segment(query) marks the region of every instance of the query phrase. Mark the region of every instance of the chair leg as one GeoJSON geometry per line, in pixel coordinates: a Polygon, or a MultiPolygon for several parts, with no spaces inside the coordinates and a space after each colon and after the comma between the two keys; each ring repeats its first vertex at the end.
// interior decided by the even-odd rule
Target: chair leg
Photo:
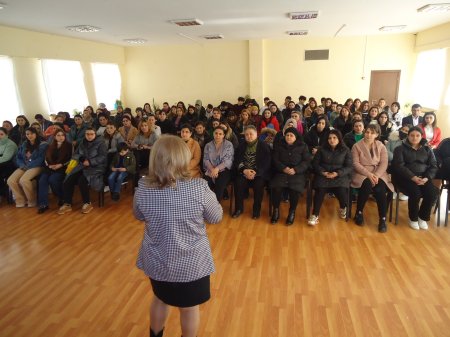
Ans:
{"type": "Polygon", "coordinates": [[[398,223],[399,211],[399,200],[400,202],[399,195],[400,191],[398,190],[396,190],[396,201],[395,218],[395,225],[399,224],[398,223]]]}
{"type": "Polygon", "coordinates": [[[228,185],[230,186],[229,200],[230,201],[229,208],[229,214],[232,215],[233,213],[233,206],[234,194],[234,190],[233,183],[232,183],[228,185]]]}
{"type": "Polygon", "coordinates": [[[388,199],[389,215],[389,222],[392,222],[393,204],[393,196],[392,192],[388,192],[388,199]]]}
{"type": "Polygon", "coordinates": [[[347,204],[346,221],[348,221],[351,217],[351,207],[352,203],[351,196],[351,187],[348,188],[347,199],[347,204]]]}
{"type": "Polygon", "coordinates": [[[438,196],[438,202],[435,207],[434,210],[434,214],[436,214],[436,213],[439,208],[440,204],[440,200],[442,193],[443,190],[445,185],[445,181],[443,179],[441,182],[441,185],[438,196]]]}
{"type": "Polygon", "coordinates": [[[309,178],[306,184],[307,184],[307,188],[306,205],[306,219],[309,219],[311,210],[312,196],[312,188],[311,183],[309,178]]]}
{"type": "Polygon", "coordinates": [[[104,205],[104,191],[102,188],[102,190],[98,192],[99,206],[101,209],[104,205]]]}
{"type": "Polygon", "coordinates": [[[445,227],[447,227],[448,221],[448,214],[450,207],[450,202],[449,193],[450,181],[446,186],[447,192],[447,196],[446,194],[447,199],[445,213],[445,227]]]}
{"type": "Polygon", "coordinates": [[[269,197],[269,217],[271,217],[273,212],[273,208],[272,195],[273,195],[272,193],[272,189],[270,188],[268,189],[269,197]]]}

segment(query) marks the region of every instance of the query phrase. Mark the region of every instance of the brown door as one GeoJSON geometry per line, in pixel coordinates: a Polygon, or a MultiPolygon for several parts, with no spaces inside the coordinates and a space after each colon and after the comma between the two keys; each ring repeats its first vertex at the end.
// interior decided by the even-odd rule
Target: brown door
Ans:
{"type": "Polygon", "coordinates": [[[388,106],[393,102],[397,101],[398,97],[399,84],[400,80],[400,70],[377,70],[375,71],[371,71],[371,78],[370,85],[369,102],[372,106],[378,104],[378,100],[381,98],[385,99],[388,106]]]}

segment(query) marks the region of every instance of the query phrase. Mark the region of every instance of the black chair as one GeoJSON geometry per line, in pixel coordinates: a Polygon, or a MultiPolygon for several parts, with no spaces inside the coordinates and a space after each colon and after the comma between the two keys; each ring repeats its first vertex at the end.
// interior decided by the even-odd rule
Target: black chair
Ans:
{"type": "Polygon", "coordinates": [[[447,199],[445,211],[445,218],[444,225],[447,226],[448,222],[448,214],[450,206],[449,190],[450,186],[450,180],[441,179],[441,185],[438,198],[437,203],[434,210],[435,215],[437,211],[437,225],[439,228],[440,224],[440,217],[441,203],[441,199],[442,193],[444,189],[447,190],[447,199]]]}

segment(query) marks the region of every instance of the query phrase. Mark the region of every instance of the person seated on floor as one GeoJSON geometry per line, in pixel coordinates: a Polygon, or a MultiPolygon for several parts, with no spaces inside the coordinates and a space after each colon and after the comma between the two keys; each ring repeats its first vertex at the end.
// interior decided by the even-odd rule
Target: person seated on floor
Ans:
{"type": "Polygon", "coordinates": [[[423,117],[423,122],[419,125],[423,132],[423,138],[427,140],[428,144],[433,150],[437,148],[441,141],[441,131],[439,127],[437,127],[437,120],[435,112],[426,112],[423,117]]]}
{"type": "Polygon", "coordinates": [[[304,141],[307,145],[312,155],[315,155],[319,148],[323,145],[328,142],[328,134],[330,131],[330,129],[327,117],[324,115],[322,115],[317,118],[316,124],[312,125],[308,132],[304,135],[304,141]]]}
{"type": "Polygon", "coordinates": [[[331,130],[328,134],[328,139],[320,148],[315,155],[312,164],[314,175],[313,187],[315,191],[313,202],[313,212],[308,221],[308,225],[315,226],[319,221],[320,210],[325,194],[331,192],[336,196],[339,202],[339,217],[344,220],[347,215],[347,207],[348,191],[350,183],[353,166],[352,158],[350,150],[346,147],[343,141],[342,136],[339,130],[331,130]]]}
{"type": "Polygon", "coordinates": [[[272,191],[273,208],[274,206],[271,222],[273,224],[277,223],[280,215],[279,208],[283,189],[288,189],[290,206],[288,216],[286,219],[286,225],[292,225],[294,222],[296,209],[300,196],[304,191],[306,179],[306,172],[309,166],[312,156],[308,150],[308,146],[304,143],[295,127],[288,127],[284,132],[284,138],[280,141],[274,144],[274,149],[272,155],[273,166],[276,172],[270,183],[272,191]]]}
{"type": "Polygon", "coordinates": [[[9,177],[16,169],[15,162],[15,158],[18,148],[14,141],[10,140],[8,136],[8,132],[6,128],[0,126],[0,204],[2,196],[8,196],[8,190],[6,181],[9,177]]]}
{"type": "Polygon", "coordinates": [[[134,155],[130,150],[126,143],[120,143],[112,161],[110,169],[111,172],[108,177],[108,185],[110,190],[111,196],[112,201],[120,201],[120,193],[122,184],[129,175],[134,175],[136,172],[136,159],[134,155]]]}
{"type": "Polygon", "coordinates": [[[134,138],[130,147],[133,151],[135,156],[138,169],[147,169],[149,161],[150,151],[155,142],[160,138],[155,131],[150,128],[148,121],[141,121],[138,127],[138,133],[135,138],[134,138]]]}
{"type": "Polygon", "coordinates": [[[99,192],[104,189],[103,176],[106,170],[107,158],[107,147],[102,137],[97,137],[94,127],[87,127],[85,134],[85,138],[80,143],[72,157],[72,159],[77,161],[77,165],[67,174],[63,184],[63,200],[64,204],[58,209],[58,214],[62,215],[68,212],[72,211],[72,201],[75,185],[78,185],[82,196],[83,204],[81,212],[85,214],[89,213],[93,208],[90,201],[90,187],[99,192]]]}
{"type": "Polygon", "coordinates": [[[354,120],[353,123],[353,131],[352,131],[348,133],[344,136],[343,140],[346,146],[351,150],[354,144],[363,139],[364,135],[364,124],[362,120],[354,120]]]}
{"type": "Polygon", "coordinates": [[[50,186],[52,191],[58,198],[58,206],[62,206],[63,202],[63,182],[65,178],[65,171],[72,155],[72,144],[67,139],[66,134],[62,129],[58,129],[55,133],[50,144],[47,148],[45,155],[45,162],[43,170],[39,177],[38,204],[38,214],[42,214],[49,209],[49,201],[48,194],[49,188],[50,186]]]}
{"type": "Polygon", "coordinates": [[[373,194],[377,202],[379,221],[378,230],[381,234],[387,231],[386,219],[387,207],[387,191],[394,192],[394,188],[390,181],[387,173],[388,163],[388,159],[386,147],[380,141],[376,140],[380,134],[380,129],[378,124],[368,124],[364,133],[364,138],[353,146],[351,152],[352,152],[353,164],[354,169],[352,178],[351,187],[359,189],[358,194],[356,210],[354,221],[358,226],[362,226],[364,223],[363,211],[370,194],[373,194]]]}
{"type": "Polygon", "coordinates": [[[255,126],[249,124],[244,131],[245,141],[240,143],[234,158],[234,166],[238,172],[234,182],[235,200],[235,211],[231,217],[235,218],[239,217],[244,210],[244,196],[249,187],[252,187],[254,192],[253,195],[254,197],[252,219],[256,219],[260,217],[261,205],[264,194],[264,188],[266,183],[270,178],[270,169],[271,165],[270,160],[270,148],[264,141],[258,140],[257,130],[255,126]]]}
{"type": "Polygon", "coordinates": [[[416,230],[423,229],[428,229],[428,222],[430,218],[432,207],[436,202],[439,192],[437,187],[433,185],[432,180],[435,176],[438,170],[437,163],[433,151],[427,144],[427,140],[422,138],[422,129],[419,127],[413,127],[409,129],[407,138],[394,151],[394,157],[392,162],[393,180],[400,191],[409,197],[408,202],[408,207],[409,223],[410,227],[416,230]],[[419,202],[422,197],[422,203],[419,202]]]}
{"type": "Polygon", "coordinates": [[[181,128],[181,132],[180,137],[184,140],[190,151],[191,155],[191,159],[189,163],[189,170],[191,178],[200,178],[202,175],[201,171],[200,164],[202,157],[202,152],[200,146],[198,142],[192,138],[193,130],[192,126],[189,124],[184,124],[181,128]]]}
{"type": "Polygon", "coordinates": [[[36,207],[37,191],[35,178],[40,175],[43,169],[45,154],[48,144],[41,141],[35,128],[29,127],[25,130],[26,139],[19,148],[16,157],[16,165],[17,169],[9,176],[7,183],[12,191],[15,198],[16,207],[21,208],[26,206],[31,207],[36,207]]]}
{"type": "Polygon", "coordinates": [[[234,151],[233,144],[229,141],[225,139],[225,130],[218,125],[214,130],[213,135],[214,139],[205,146],[204,150],[203,165],[205,173],[205,178],[208,182],[208,184],[215,194],[219,203],[222,199],[227,185],[231,178],[231,172],[234,156],[234,151]]]}

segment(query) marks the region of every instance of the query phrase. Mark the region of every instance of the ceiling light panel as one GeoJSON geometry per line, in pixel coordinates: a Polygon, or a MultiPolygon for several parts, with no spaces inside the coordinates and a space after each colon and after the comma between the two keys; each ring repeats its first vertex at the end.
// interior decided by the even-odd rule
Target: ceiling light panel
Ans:
{"type": "Polygon", "coordinates": [[[308,34],[308,30],[297,30],[295,31],[287,31],[286,33],[291,36],[303,36],[308,34]]]}
{"type": "Polygon", "coordinates": [[[67,26],[66,29],[77,32],[82,33],[89,33],[96,32],[100,31],[100,28],[94,26],[88,25],[76,25],[74,26],[67,26]]]}
{"type": "Polygon", "coordinates": [[[205,39],[212,40],[223,39],[224,37],[223,35],[219,34],[215,34],[213,35],[207,35],[201,36],[205,39]]]}
{"type": "Polygon", "coordinates": [[[379,28],[379,31],[389,32],[394,31],[398,31],[402,30],[406,28],[406,25],[398,25],[394,26],[384,26],[379,28]]]}
{"type": "Polygon", "coordinates": [[[318,16],[319,12],[317,11],[308,11],[304,12],[295,12],[289,13],[289,16],[291,20],[301,20],[316,19],[318,16]]]}
{"type": "Polygon", "coordinates": [[[417,9],[418,12],[428,12],[426,13],[433,12],[433,13],[440,12],[445,12],[450,11],[450,3],[441,3],[437,4],[429,4],[417,9]]]}
{"type": "Polygon", "coordinates": [[[138,38],[132,38],[130,39],[124,39],[123,41],[130,44],[143,44],[147,42],[147,40],[146,39],[138,38]]]}
{"type": "Polygon", "coordinates": [[[196,26],[203,25],[203,22],[197,19],[181,19],[177,20],[171,20],[170,22],[179,26],[185,27],[188,26],[196,26]]]}

